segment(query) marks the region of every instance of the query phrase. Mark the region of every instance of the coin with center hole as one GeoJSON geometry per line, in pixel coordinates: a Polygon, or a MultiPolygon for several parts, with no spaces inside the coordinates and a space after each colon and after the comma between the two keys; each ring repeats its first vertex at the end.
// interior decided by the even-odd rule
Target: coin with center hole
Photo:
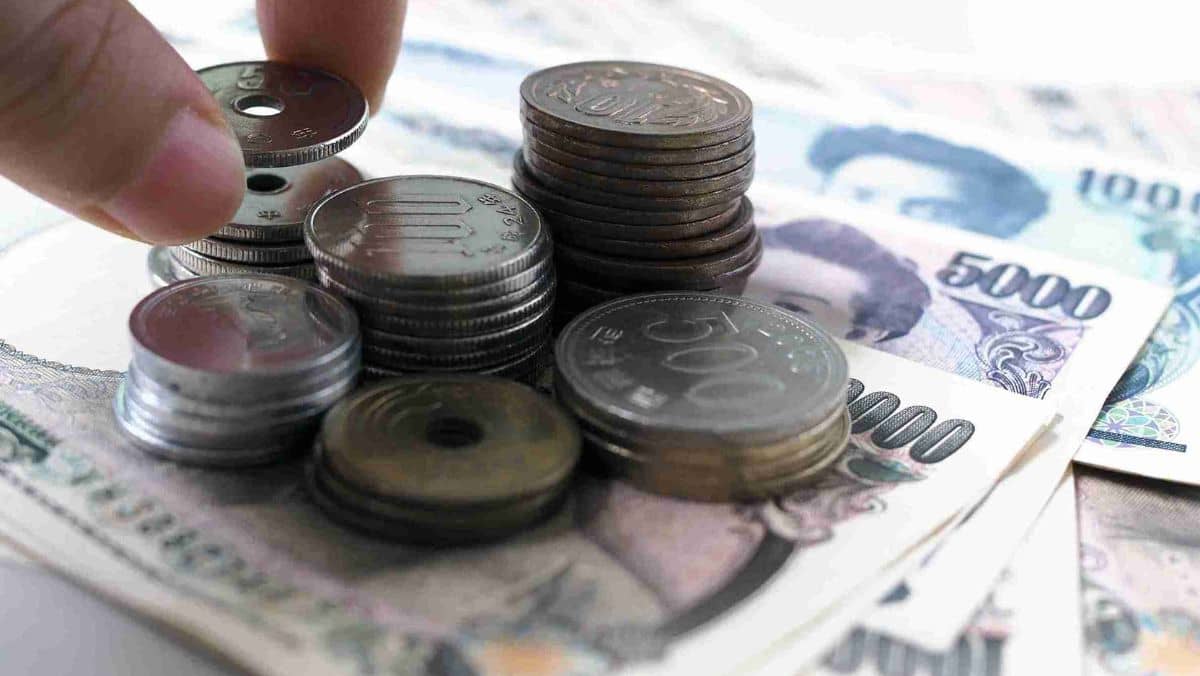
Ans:
{"type": "Polygon", "coordinates": [[[706,146],[740,137],[751,125],[752,106],[749,98],[737,87],[716,78],[682,68],[655,64],[620,61],[593,61],[561,65],[538,71],[525,78],[520,88],[523,115],[545,128],[591,142],[646,148],[685,148],[706,146]]]}
{"type": "Polygon", "coordinates": [[[179,267],[195,276],[203,276],[233,274],[270,274],[287,276],[307,281],[316,281],[316,269],[311,261],[283,264],[248,264],[224,260],[203,254],[183,246],[174,246],[169,249],[172,260],[179,267]]]}
{"type": "Polygon", "coordinates": [[[319,436],[330,468],[349,485],[372,495],[402,503],[453,508],[492,503],[502,503],[561,490],[579,460],[580,436],[574,421],[553,402],[529,388],[510,381],[471,375],[423,375],[389,380],[360,390],[333,407],[326,416],[319,436]]]}
{"type": "Polygon", "coordinates": [[[362,175],[357,169],[340,158],[333,157],[308,164],[291,167],[246,170],[246,190],[240,207],[232,220],[216,232],[215,236],[229,240],[253,242],[303,242],[303,221],[310,208],[323,197],[362,180],[362,175]]]}
{"type": "Polygon", "coordinates": [[[347,147],[360,136],[368,121],[368,103],[359,89],[346,80],[324,71],[268,61],[252,61],[222,64],[197,71],[198,76],[214,96],[242,148],[245,165],[249,167],[282,167],[313,162],[333,155],[347,147]]]}

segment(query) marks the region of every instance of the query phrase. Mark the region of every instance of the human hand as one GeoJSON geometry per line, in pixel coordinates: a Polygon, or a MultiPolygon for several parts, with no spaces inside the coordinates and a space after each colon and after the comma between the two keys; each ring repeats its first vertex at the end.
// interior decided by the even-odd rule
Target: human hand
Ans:
{"type": "MultiPolygon", "coordinates": [[[[96,225],[124,236],[156,243],[171,244],[195,240],[215,231],[235,214],[245,190],[242,153],[209,92],[185,62],[128,0],[0,0],[0,137],[0,172],[26,189],[96,225]]],[[[350,5],[332,0],[257,0],[258,19],[268,58],[328,70],[357,84],[376,111],[399,50],[406,0],[361,0],[350,5]]]]}

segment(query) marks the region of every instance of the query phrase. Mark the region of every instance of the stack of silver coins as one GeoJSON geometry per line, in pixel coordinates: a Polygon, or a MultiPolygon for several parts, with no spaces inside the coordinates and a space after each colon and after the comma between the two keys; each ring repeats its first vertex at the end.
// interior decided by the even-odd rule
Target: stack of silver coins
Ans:
{"type": "Polygon", "coordinates": [[[382,377],[412,373],[469,371],[527,380],[533,378],[546,353],[555,288],[551,243],[537,213],[525,200],[500,187],[470,179],[440,176],[402,176],[366,181],[325,198],[309,212],[304,235],[315,258],[319,280],[329,290],[348,299],[358,312],[363,326],[363,368],[368,375],[382,377]]]}
{"type": "Polygon", "coordinates": [[[203,277],[179,282],[151,293],[134,308],[129,321],[133,353],[126,380],[119,390],[114,404],[118,425],[135,445],[151,454],[182,463],[212,466],[239,466],[269,462],[309,446],[323,412],[355,387],[360,363],[360,340],[355,313],[343,300],[305,281],[273,275],[236,274],[203,277]]]}
{"type": "Polygon", "coordinates": [[[152,282],[156,284],[203,275],[231,273],[269,273],[315,281],[315,267],[303,239],[302,226],[309,207],[325,195],[363,180],[361,175],[352,165],[331,156],[348,146],[362,134],[368,118],[368,105],[358,88],[330,73],[271,62],[240,62],[198,70],[201,80],[209,87],[242,146],[246,170],[246,193],[235,218],[210,237],[169,249],[152,251],[148,261],[152,282]]]}
{"type": "Polygon", "coordinates": [[[754,155],[751,101],[741,90],[721,80],[683,69],[651,64],[607,61],[569,64],[536,72],[525,79],[520,88],[524,146],[515,158],[513,182],[518,191],[534,203],[553,232],[560,280],[560,313],[567,316],[592,305],[633,292],[661,290],[705,290],[739,294],[762,257],[762,245],[755,228],[751,203],[743,196],[753,179],[754,155]]]}
{"type": "Polygon", "coordinates": [[[832,337],[816,325],[773,306],[734,297],[704,293],[670,292],[625,297],[593,308],[577,316],[560,334],[555,349],[555,389],[560,401],[578,417],[590,459],[647,491],[697,500],[757,500],[785,494],[809,482],[836,461],[848,443],[850,424],[846,400],[849,379],[845,356],[832,337]]]}
{"type": "Polygon", "coordinates": [[[574,421],[551,400],[518,383],[484,376],[457,374],[413,376],[388,380],[360,390],[332,408],[323,423],[307,473],[310,492],[315,502],[337,521],[381,536],[420,543],[449,544],[492,540],[519,531],[552,513],[560,504],[580,455],[580,436],[574,421]]]}

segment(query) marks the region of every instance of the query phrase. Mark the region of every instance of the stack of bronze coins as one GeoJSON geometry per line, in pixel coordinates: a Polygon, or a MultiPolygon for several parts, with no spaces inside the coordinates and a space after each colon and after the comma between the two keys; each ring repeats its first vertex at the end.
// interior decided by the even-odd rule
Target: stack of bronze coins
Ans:
{"type": "Polygon", "coordinates": [[[473,374],[411,376],[386,380],[356,392],[330,410],[323,423],[307,473],[311,496],[330,516],[347,525],[382,536],[421,543],[450,544],[492,540],[519,531],[552,513],[562,500],[580,453],[580,435],[572,419],[549,399],[518,383],[473,374]]]}
{"type": "Polygon", "coordinates": [[[524,144],[514,161],[513,185],[537,207],[554,235],[560,286],[560,315],[568,316],[597,303],[640,291],[691,289],[739,294],[762,257],[762,245],[754,225],[752,204],[743,196],[752,181],[754,156],[751,101],[741,90],[716,78],[670,66],[623,62],[585,62],[554,67],[529,75],[520,86],[524,144]]]}
{"type": "Polygon", "coordinates": [[[267,462],[308,447],[323,413],[356,385],[360,357],[358,323],[353,311],[344,301],[307,282],[277,275],[217,275],[182,281],[151,293],[133,309],[129,322],[134,357],[114,403],[119,426],[135,445],[151,454],[182,463],[216,466],[238,466],[267,462]]]}
{"type": "Polygon", "coordinates": [[[697,500],[755,500],[783,495],[811,481],[838,459],[848,442],[850,422],[845,399],[849,380],[845,356],[833,338],[814,324],[775,307],[735,297],[703,293],[669,292],[630,296],[592,308],[576,317],[560,334],[555,351],[555,389],[560,401],[577,416],[591,460],[648,491],[697,500]]]}
{"type": "Polygon", "coordinates": [[[326,288],[348,299],[358,312],[363,325],[364,369],[368,376],[383,377],[413,373],[469,371],[527,380],[535,376],[546,355],[555,285],[551,242],[536,211],[523,199],[500,187],[470,179],[439,176],[401,176],[367,181],[327,197],[309,212],[304,235],[315,259],[319,279],[326,288]]]}
{"type": "Polygon", "coordinates": [[[358,89],[348,82],[329,73],[268,62],[247,62],[219,65],[197,72],[219,102],[244,151],[246,192],[235,218],[210,237],[179,246],[152,250],[148,262],[151,279],[156,286],[199,275],[234,273],[271,273],[315,281],[315,267],[302,235],[303,220],[312,204],[328,194],[363,180],[361,175],[352,165],[331,156],[348,146],[361,135],[368,118],[367,102],[358,89]]]}

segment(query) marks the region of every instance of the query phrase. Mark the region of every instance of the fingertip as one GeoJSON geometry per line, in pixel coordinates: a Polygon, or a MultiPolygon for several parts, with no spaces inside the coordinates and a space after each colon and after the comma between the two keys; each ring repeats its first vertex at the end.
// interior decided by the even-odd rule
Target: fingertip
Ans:
{"type": "Polygon", "coordinates": [[[214,232],[233,217],[242,200],[244,178],[243,157],[237,142],[222,121],[201,114],[190,108],[182,108],[168,124],[157,148],[138,175],[98,209],[119,226],[141,240],[158,244],[177,244],[196,240],[214,232]]]}

